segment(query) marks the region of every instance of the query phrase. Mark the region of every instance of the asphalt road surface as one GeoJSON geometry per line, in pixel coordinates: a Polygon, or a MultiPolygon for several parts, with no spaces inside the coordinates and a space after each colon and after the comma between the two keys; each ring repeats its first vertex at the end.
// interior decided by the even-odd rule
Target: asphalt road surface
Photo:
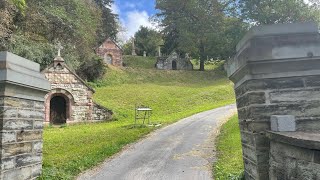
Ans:
{"type": "Polygon", "coordinates": [[[156,131],[152,133],[146,138],[137,143],[130,146],[120,153],[112,158],[107,160],[100,166],[86,172],[78,177],[78,180],[207,180],[212,179],[212,164],[215,160],[215,151],[214,142],[220,126],[230,117],[236,113],[236,105],[230,105],[224,107],[197,114],[182,120],[176,123],[156,131]]]}

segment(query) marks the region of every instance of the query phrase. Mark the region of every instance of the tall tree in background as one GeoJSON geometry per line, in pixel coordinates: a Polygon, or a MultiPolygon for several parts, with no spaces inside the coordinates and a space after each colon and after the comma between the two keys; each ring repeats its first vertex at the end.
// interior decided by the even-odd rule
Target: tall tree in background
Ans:
{"type": "Polygon", "coordinates": [[[113,2],[112,0],[40,0],[28,0],[25,7],[24,0],[0,0],[0,16],[6,18],[0,18],[0,44],[6,49],[14,53],[34,61],[40,63],[42,68],[46,67],[53,59],[56,54],[55,44],[58,40],[64,45],[63,55],[66,62],[70,67],[76,70],[84,63],[93,58],[95,54],[93,49],[102,41],[107,37],[114,37],[118,31],[117,20],[117,15],[112,13],[110,7],[113,2]]]}
{"type": "Polygon", "coordinates": [[[134,37],[135,41],[136,51],[137,55],[138,55],[142,56],[144,51],[146,51],[147,55],[154,56],[158,55],[157,54],[157,52],[158,46],[162,44],[162,38],[160,33],[150,28],[141,26],[139,30],[135,33],[134,37]]]}
{"type": "Polygon", "coordinates": [[[156,7],[160,12],[156,15],[163,29],[163,33],[165,42],[164,45],[164,50],[168,53],[173,50],[176,50],[180,53],[190,53],[195,57],[199,57],[200,63],[200,70],[204,70],[204,63],[208,57],[215,58],[224,58],[230,56],[234,49],[235,44],[242,35],[244,31],[244,23],[235,18],[227,17],[224,13],[225,6],[218,0],[156,0],[156,7]]]}
{"type": "Polygon", "coordinates": [[[114,2],[113,0],[94,0],[95,2],[101,10],[102,12],[102,29],[98,33],[100,41],[101,42],[107,38],[108,37],[113,38],[111,39],[116,39],[116,34],[117,36],[119,26],[117,22],[118,17],[119,16],[113,13],[112,12],[111,7],[114,2]]]}
{"type": "Polygon", "coordinates": [[[239,17],[240,16],[247,21],[257,25],[262,24],[272,24],[283,23],[302,22],[306,22],[311,21],[320,22],[319,6],[320,4],[318,0],[309,0],[307,4],[306,1],[302,0],[240,0],[238,1],[233,1],[236,8],[235,8],[238,13],[240,13],[239,17]]]}

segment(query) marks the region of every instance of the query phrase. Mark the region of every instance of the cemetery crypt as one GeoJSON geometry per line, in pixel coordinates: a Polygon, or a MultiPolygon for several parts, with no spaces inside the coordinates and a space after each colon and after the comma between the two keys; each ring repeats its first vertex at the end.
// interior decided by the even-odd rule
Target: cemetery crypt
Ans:
{"type": "Polygon", "coordinates": [[[45,123],[57,124],[72,123],[83,122],[88,121],[92,122],[97,121],[110,120],[112,116],[112,112],[109,110],[93,102],[92,97],[94,90],[89,86],[75,73],[66,65],[64,59],[60,56],[61,45],[59,45],[58,49],[58,56],[54,59],[53,63],[46,68],[42,72],[51,84],[51,91],[45,97],[45,123]]]}

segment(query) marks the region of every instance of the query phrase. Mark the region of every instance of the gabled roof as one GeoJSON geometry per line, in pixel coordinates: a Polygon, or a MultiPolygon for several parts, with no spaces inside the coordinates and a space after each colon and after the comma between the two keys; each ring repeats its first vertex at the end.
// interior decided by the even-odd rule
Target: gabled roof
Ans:
{"type": "MultiPolygon", "coordinates": [[[[80,77],[73,71],[64,63],[61,63],[61,66],[65,68],[72,74],[84,85],[91,91],[94,93],[95,93],[95,90],[91,87],[80,77]]],[[[54,63],[51,64],[46,68],[42,71],[41,72],[41,73],[45,73],[49,72],[49,69],[53,67],[54,67],[54,63]]]]}
{"type": "MultiPolygon", "coordinates": [[[[108,38],[104,41],[103,41],[102,45],[103,44],[107,41],[111,41],[122,51],[124,50],[119,46],[117,42],[111,38],[108,38]]],[[[101,45],[98,47],[99,48],[101,45]]]]}

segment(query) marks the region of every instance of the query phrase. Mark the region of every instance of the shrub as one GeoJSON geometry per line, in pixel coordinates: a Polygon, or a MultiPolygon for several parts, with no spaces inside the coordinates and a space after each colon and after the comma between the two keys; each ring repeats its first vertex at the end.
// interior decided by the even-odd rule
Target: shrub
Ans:
{"type": "Polygon", "coordinates": [[[99,79],[102,78],[105,73],[105,69],[103,61],[100,57],[94,56],[89,60],[83,63],[78,70],[77,73],[80,77],[88,81],[92,81],[91,82],[99,79]]]}

